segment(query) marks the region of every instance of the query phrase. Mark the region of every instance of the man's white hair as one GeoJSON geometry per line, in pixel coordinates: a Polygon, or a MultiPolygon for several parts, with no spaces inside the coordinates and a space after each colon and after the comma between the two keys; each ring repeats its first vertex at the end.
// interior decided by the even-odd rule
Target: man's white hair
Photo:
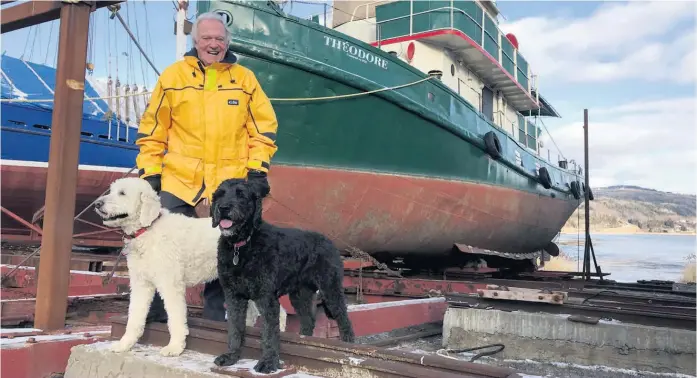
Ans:
{"type": "Polygon", "coordinates": [[[199,15],[194,22],[192,26],[191,32],[192,38],[195,42],[198,38],[198,27],[199,23],[203,20],[216,20],[220,22],[223,26],[225,30],[225,34],[226,42],[229,43],[231,38],[231,33],[226,24],[225,20],[222,15],[214,12],[207,12],[199,15]]]}

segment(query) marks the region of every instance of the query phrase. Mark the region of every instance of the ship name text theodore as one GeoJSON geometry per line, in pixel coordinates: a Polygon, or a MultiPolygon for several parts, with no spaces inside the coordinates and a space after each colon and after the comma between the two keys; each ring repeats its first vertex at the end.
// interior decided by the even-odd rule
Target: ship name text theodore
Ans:
{"type": "Polygon", "coordinates": [[[371,63],[383,69],[387,69],[388,61],[362,49],[346,41],[342,41],[326,35],[324,37],[326,46],[330,46],[343,51],[353,58],[361,61],[364,63],[371,63]]]}

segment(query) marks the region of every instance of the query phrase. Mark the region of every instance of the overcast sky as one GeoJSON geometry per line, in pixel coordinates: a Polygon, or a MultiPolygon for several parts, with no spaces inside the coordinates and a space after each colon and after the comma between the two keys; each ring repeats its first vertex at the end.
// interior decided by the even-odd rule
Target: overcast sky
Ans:
{"type": "MultiPolygon", "coordinates": [[[[592,187],[620,184],[635,185],[668,191],[696,194],[697,158],[697,98],[695,88],[697,72],[695,26],[697,7],[695,1],[651,2],[640,1],[622,2],[523,2],[499,1],[499,6],[508,19],[501,22],[500,28],[506,33],[513,32],[519,40],[520,49],[539,78],[540,91],[563,116],[559,120],[544,120],[554,139],[567,158],[583,163],[583,108],[589,108],[590,180],[592,187]]],[[[546,147],[557,150],[546,134],[543,140],[546,147]]]]}

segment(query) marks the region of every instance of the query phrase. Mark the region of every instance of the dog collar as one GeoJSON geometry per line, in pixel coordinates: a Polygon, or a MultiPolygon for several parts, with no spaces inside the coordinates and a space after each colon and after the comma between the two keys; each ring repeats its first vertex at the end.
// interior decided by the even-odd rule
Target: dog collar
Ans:
{"type": "Polygon", "coordinates": [[[232,260],[234,266],[238,265],[239,261],[239,250],[242,246],[246,245],[251,238],[251,233],[246,240],[243,240],[233,244],[234,249],[233,262],[232,260]]]}
{"type": "Polygon", "coordinates": [[[243,246],[247,244],[251,237],[251,236],[244,240],[240,241],[234,244],[235,251],[236,250],[238,250],[243,246]]]}
{"type": "Polygon", "coordinates": [[[159,214],[153,221],[150,226],[141,228],[136,231],[133,235],[129,235],[125,234],[123,238],[125,240],[130,240],[134,239],[138,237],[148,230],[150,228],[151,228],[155,221],[156,221],[160,218],[159,214]]]}

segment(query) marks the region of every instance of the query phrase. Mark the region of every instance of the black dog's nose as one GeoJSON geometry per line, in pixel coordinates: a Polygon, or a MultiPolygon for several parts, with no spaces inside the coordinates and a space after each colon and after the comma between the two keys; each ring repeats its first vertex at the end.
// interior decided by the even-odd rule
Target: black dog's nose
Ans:
{"type": "Polygon", "coordinates": [[[104,204],[103,200],[97,200],[94,204],[95,208],[100,209],[103,205],[104,204]]]}

